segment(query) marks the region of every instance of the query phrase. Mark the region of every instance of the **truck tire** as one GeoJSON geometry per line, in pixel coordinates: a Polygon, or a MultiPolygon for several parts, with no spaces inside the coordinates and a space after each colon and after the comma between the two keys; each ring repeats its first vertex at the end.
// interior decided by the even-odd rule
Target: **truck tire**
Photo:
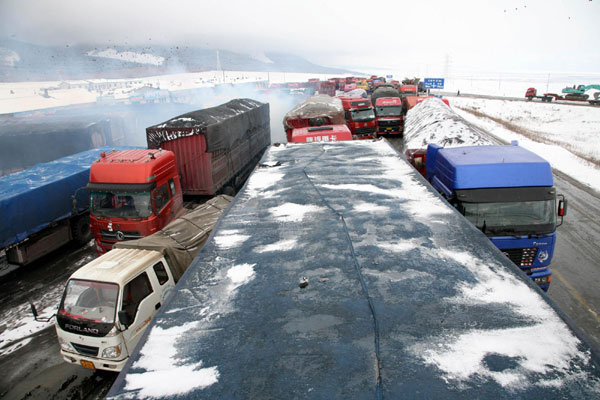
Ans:
{"type": "Polygon", "coordinates": [[[223,187],[222,192],[223,194],[234,197],[235,195],[235,190],[232,186],[228,185],[228,186],[223,187]]]}
{"type": "Polygon", "coordinates": [[[72,233],[73,241],[79,245],[82,245],[86,243],[91,239],[91,235],[89,215],[83,215],[74,219],[71,224],[71,229],[72,233]]]}

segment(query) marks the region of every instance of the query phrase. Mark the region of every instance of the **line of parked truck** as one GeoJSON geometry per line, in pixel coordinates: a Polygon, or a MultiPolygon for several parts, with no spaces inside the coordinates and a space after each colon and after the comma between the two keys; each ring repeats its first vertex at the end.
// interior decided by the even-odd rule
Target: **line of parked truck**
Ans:
{"type": "MultiPolygon", "coordinates": [[[[183,194],[197,202],[219,193],[233,194],[253,170],[270,142],[269,105],[248,99],[238,99],[219,106],[182,115],[146,129],[148,149],[99,149],[87,163],[89,178],[85,187],[89,193],[91,230],[100,257],[78,271],[69,280],[59,308],[56,327],[64,360],[87,367],[117,371],[121,369],[177,281],[200,249],[199,237],[206,238],[224,207],[211,200],[191,211],[184,207],[183,194]]],[[[549,163],[517,146],[487,146],[453,149],[444,149],[432,144],[417,157],[409,153],[411,161],[447,200],[543,289],[547,290],[551,280],[550,264],[555,243],[556,215],[563,216],[566,211],[566,200],[557,198],[549,163]]],[[[407,112],[430,97],[418,95],[417,85],[379,84],[369,98],[335,97],[321,94],[311,97],[290,111],[283,120],[289,142],[330,142],[402,134],[407,112]]]]}
{"type": "Polygon", "coordinates": [[[339,85],[342,78],[334,79],[336,86],[336,96],[332,95],[330,91],[321,92],[307,99],[288,112],[284,119],[284,127],[288,142],[303,142],[370,139],[385,136],[401,136],[403,132],[403,122],[406,112],[416,104],[429,96],[419,96],[419,85],[411,83],[400,85],[397,81],[387,82],[382,78],[370,81],[376,81],[367,92],[354,84],[339,85]]]}

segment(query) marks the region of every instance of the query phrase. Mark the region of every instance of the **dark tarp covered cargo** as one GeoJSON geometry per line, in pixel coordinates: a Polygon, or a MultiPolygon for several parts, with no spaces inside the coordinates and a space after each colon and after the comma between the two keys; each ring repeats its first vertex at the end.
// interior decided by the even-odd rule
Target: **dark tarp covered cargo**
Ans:
{"type": "Polygon", "coordinates": [[[215,224],[223,212],[232,201],[232,197],[224,195],[219,195],[198,206],[193,210],[172,222],[160,231],[140,239],[115,243],[114,248],[155,250],[161,252],[167,259],[172,268],[173,275],[176,283],[180,278],[209,237],[215,224]]]}
{"type": "Polygon", "coordinates": [[[541,290],[489,241],[486,237],[435,192],[415,170],[384,141],[349,141],[324,144],[303,144],[271,147],[215,228],[210,238],[176,287],[176,292],[160,309],[107,396],[114,399],[153,398],[234,399],[531,399],[598,398],[600,394],[600,372],[597,355],[541,290]]]}
{"type": "Polygon", "coordinates": [[[122,143],[123,127],[122,121],[115,116],[110,117],[98,116],[74,116],[70,115],[56,116],[50,116],[4,119],[0,120],[0,176],[29,167],[42,162],[48,162],[68,155],[104,146],[118,145],[122,143]]]}
{"type": "Polygon", "coordinates": [[[207,147],[207,152],[214,152],[218,150],[226,150],[231,148],[235,142],[248,135],[248,131],[260,130],[269,128],[269,105],[252,99],[236,99],[221,105],[184,114],[157,125],[150,127],[146,129],[148,148],[160,148],[162,143],[182,137],[197,135],[204,135],[207,147]]]}
{"type": "Polygon", "coordinates": [[[380,98],[389,97],[394,97],[399,98],[400,96],[398,89],[388,86],[383,86],[381,87],[377,87],[373,92],[371,96],[371,99],[373,106],[376,106],[376,100],[380,98]]]}
{"type": "MultiPolygon", "coordinates": [[[[88,209],[88,194],[84,189],[88,182],[91,164],[100,157],[100,153],[111,151],[113,147],[105,147],[79,153],[50,162],[40,164],[19,172],[0,177],[0,249],[19,242],[47,227],[52,223],[88,209]],[[73,210],[72,196],[76,194],[77,210],[73,210]]],[[[122,147],[115,150],[129,149],[134,147],[122,147]]]]}

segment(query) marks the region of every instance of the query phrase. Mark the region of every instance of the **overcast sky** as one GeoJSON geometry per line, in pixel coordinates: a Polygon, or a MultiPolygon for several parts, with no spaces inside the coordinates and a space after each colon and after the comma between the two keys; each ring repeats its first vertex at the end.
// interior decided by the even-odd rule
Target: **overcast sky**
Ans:
{"type": "Polygon", "coordinates": [[[600,72],[600,30],[600,0],[462,0],[360,1],[298,0],[294,1],[236,0],[0,0],[0,36],[38,44],[135,44],[188,45],[256,54],[272,51],[288,52],[303,56],[313,62],[324,65],[351,68],[410,71],[416,73],[468,73],[472,71],[507,71],[600,72]]]}

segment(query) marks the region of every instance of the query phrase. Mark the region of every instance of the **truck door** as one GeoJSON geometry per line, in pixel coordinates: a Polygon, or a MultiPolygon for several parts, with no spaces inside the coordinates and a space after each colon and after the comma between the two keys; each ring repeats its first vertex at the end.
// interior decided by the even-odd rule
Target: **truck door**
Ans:
{"type": "Polygon", "coordinates": [[[126,311],[132,324],[123,333],[128,352],[130,355],[139,340],[145,328],[160,305],[161,301],[159,292],[154,289],[149,278],[147,271],[145,271],[140,274],[124,285],[120,310],[126,311]]]}

